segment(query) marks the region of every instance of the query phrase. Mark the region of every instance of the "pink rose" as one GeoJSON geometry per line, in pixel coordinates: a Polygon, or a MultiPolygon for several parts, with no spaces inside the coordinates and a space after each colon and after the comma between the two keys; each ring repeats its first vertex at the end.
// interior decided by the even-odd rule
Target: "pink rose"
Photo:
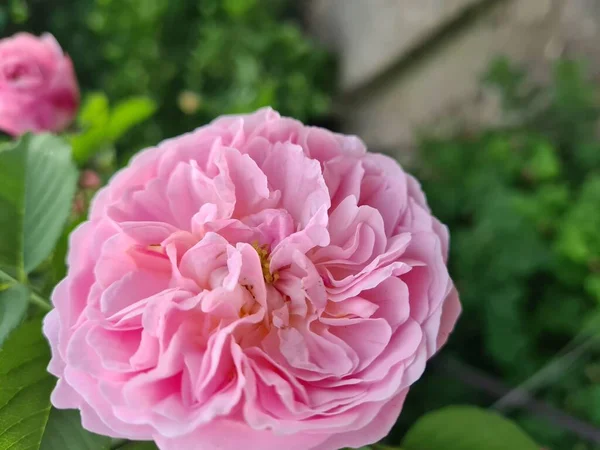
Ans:
{"type": "Polygon", "coordinates": [[[79,105],[79,94],[77,82],[72,63],[69,57],[65,55],[56,40],[48,33],[38,37],[25,33],[20,33],[11,37],[0,40],[0,131],[16,136],[29,131],[37,132],[46,131],[62,131],[71,123],[79,105]]]}
{"type": "Polygon", "coordinates": [[[114,437],[155,441],[162,450],[317,450],[364,446],[384,437],[395,422],[410,386],[422,375],[427,360],[444,344],[460,313],[460,304],[445,264],[448,245],[448,231],[430,213],[418,183],[390,157],[368,153],[360,139],[306,126],[266,108],[248,116],[225,116],[207,126],[140,153],[99,192],[92,205],[89,219],[71,235],[68,274],[52,294],[55,308],[46,318],[45,331],[54,352],[49,370],[60,379],[51,399],[57,408],[80,408],[86,429],[114,437]]]}

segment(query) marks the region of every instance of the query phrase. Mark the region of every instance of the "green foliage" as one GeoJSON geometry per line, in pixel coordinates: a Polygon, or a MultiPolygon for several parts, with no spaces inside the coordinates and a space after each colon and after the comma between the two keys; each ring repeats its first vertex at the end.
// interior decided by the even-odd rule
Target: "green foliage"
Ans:
{"type": "Polygon", "coordinates": [[[50,255],[61,233],[71,208],[71,201],[74,195],[77,173],[71,161],[70,147],[61,139],[50,135],[26,135],[13,145],[0,151],[0,228],[4,237],[0,242],[0,269],[21,281],[46,258],[50,255]]]}
{"type": "Polygon", "coordinates": [[[402,443],[403,450],[503,450],[508,449],[531,450],[539,450],[539,446],[513,423],[499,415],[485,410],[470,406],[453,406],[429,413],[418,420],[405,436],[402,443]]]}
{"type": "Polygon", "coordinates": [[[127,131],[150,118],[156,112],[156,105],[152,100],[146,97],[136,97],[128,98],[120,102],[110,111],[109,101],[106,95],[102,93],[89,94],[84,102],[79,113],[77,123],[79,130],[71,136],[70,141],[74,159],[79,165],[83,166],[94,156],[101,152],[112,154],[115,144],[127,131]]]}
{"type": "MultiPolygon", "coordinates": [[[[516,385],[534,374],[579,333],[600,310],[600,150],[596,127],[600,115],[595,86],[586,80],[584,68],[572,61],[561,61],[556,65],[550,86],[537,86],[528,79],[525,72],[503,59],[495,63],[485,79],[501,96],[506,112],[504,125],[446,139],[424,139],[421,146],[421,164],[416,173],[422,181],[433,211],[450,227],[452,236],[450,265],[464,305],[464,316],[449,346],[462,359],[516,385]]],[[[563,375],[551,389],[542,391],[540,395],[560,408],[577,413],[599,426],[600,400],[589,377],[563,375]]],[[[537,434],[548,447],[571,448],[573,441],[549,432],[537,434]]],[[[595,364],[597,354],[592,352],[584,364],[595,364]]]]}
{"type": "Polygon", "coordinates": [[[99,436],[83,430],[78,412],[71,410],[66,411],[51,409],[50,400],[50,393],[55,383],[54,378],[47,373],[46,368],[50,358],[49,351],[45,338],[41,335],[41,322],[35,319],[25,323],[10,336],[0,351],[0,450],[109,450],[111,442],[110,438],[99,436]]]}
{"type": "Polygon", "coordinates": [[[287,0],[76,0],[55,0],[51,2],[27,2],[28,10],[20,13],[7,6],[0,6],[0,35],[7,35],[23,29],[37,33],[52,32],[74,61],[83,92],[97,91],[106,93],[112,101],[119,101],[135,96],[152,99],[159,108],[153,117],[127,135],[119,146],[122,151],[129,153],[145,146],[154,145],[161,139],[189,131],[221,114],[246,112],[268,105],[301,120],[317,119],[328,114],[335,73],[331,57],[304,36],[295,18],[293,1],[287,0]]]}
{"type": "MultiPolygon", "coordinates": [[[[42,134],[25,136],[0,148],[0,225],[4,237],[0,242],[0,390],[0,450],[23,450],[27,449],[56,450],[109,450],[111,439],[84,431],[78,412],[50,410],[50,393],[55,381],[47,372],[49,353],[45,338],[41,335],[41,323],[38,318],[39,310],[46,311],[51,307],[46,300],[36,292],[36,287],[47,295],[63,274],[67,236],[82,217],[72,213],[72,200],[76,188],[77,172],[73,163],[71,148],[66,141],[55,136],[42,134]]],[[[115,137],[128,127],[121,123],[130,124],[135,122],[133,109],[147,108],[138,99],[124,104],[112,117],[116,117],[114,132],[111,136],[115,137]]]]}
{"type": "Polygon", "coordinates": [[[81,420],[79,412],[75,410],[58,410],[53,408],[50,413],[48,421],[40,448],[40,450],[109,450],[111,447],[111,439],[107,437],[97,435],[84,430],[81,425],[81,420]]]}
{"type": "Polygon", "coordinates": [[[0,347],[8,336],[21,322],[25,316],[28,308],[28,301],[29,293],[27,287],[17,284],[6,283],[0,287],[0,347]]]}
{"type": "Polygon", "coordinates": [[[130,129],[138,124],[142,123],[154,114],[156,110],[156,105],[151,99],[144,97],[133,97],[119,103],[114,108],[106,125],[106,131],[107,137],[113,144],[117,141],[130,129]]]}
{"type": "Polygon", "coordinates": [[[37,319],[25,324],[9,337],[5,343],[0,353],[0,450],[24,450],[39,449],[50,412],[50,393],[55,382],[45,370],[49,360],[49,350],[45,340],[41,333],[41,323],[37,319]]]}

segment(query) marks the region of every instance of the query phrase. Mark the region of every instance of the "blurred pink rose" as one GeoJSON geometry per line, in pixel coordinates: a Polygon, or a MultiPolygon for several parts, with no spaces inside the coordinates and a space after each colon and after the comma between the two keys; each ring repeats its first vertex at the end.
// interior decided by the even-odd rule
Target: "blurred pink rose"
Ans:
{"type": "Polygon", "coordinates": [[[51,399],[57,408],[80,408],[86,429],[115,437],[155,441],[162,450],[308,450],[333,450],[370,444],[386,436],[399,414],[409,388],[422,374],[427,360],[444,344],[460,313],[460,304],[445,264],[448,246],[448,232],[430,213],[418,183],[389,157],[367,153],[364,144],[356,137],[339,135],[282,117],[268,108],[250,115],[223,117],[207,126],[140,153],[99,192],[92,205],[90,219],[72,234],[68,259],[69,273],[52,294],[55,308],[46,318],[45,331],[54,352],[49,370],[60,379],[51,399]]]}
{"type": "Polygon", "coordinates": [[[34,132],[49,131],[62,131],[72,122],[79,103],[79,94],[77,82],[72,63],[69,57],[65,55],[56,40],[48,33],[38,37],[25,33],[20,33],[11,37],[0,40],[0,130],[14,136],[30,131],[34,132]]]}

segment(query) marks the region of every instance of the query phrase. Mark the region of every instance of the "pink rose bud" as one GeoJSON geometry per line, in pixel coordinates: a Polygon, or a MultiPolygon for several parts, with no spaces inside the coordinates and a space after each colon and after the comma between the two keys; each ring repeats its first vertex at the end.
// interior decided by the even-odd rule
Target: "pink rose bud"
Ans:
{"type": "Polygon", "coordinates": [[[0,130],[14,136],[20,135],[28,131],[36,132],[49,131],[63,131],[72,121],[79,105],[79,94],[77,82],[72,63],[69,57],[65,55],[56,40],[48,33],[38,37],[25,33],[20,33],[11,37],[0,40],[0,130]]]}
{"type": "Polygon", "coordinates": [[[86,169],[81,173],[79,181],[79,186],[84,189],[96,190],[101,186],[102,180],[96,172],[92,170],[86,169]]]}
{"type": "Polygon", "coordinates": [[[77,192],[73,200],[72,207],[72,213],[76,215],[77,216],[81,215],[85,212],[86,206],[86,202],[84,194],[81,192],[77,192]]]}
{"type": "Polygon", "coordinates": [[[252,114],[222,117],[206,126],[139,153],[94,197],[88,219],[72,233],[68,258],[69,272],[53,293],[54,310],[48,314],[43,327],[54,355],[48,369],[59,379],[51,399],[56,408],[79,408],[86,429],[117,438],[155,441],[161,450],[331,450],[366,446],[382,439],[395,423],[411,385],[421,377],[427,362],[445,343],[462,309],[447,267],[448,231],[431,213],[418,182],[389,157],[368,152],[360,139],[305,125],[267,108],[252,114]]]}

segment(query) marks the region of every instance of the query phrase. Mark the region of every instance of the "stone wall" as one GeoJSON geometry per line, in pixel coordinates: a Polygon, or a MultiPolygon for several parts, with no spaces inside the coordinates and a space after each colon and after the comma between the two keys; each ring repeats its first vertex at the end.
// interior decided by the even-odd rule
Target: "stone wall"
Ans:
{"type": "Polygon", "coordinates": [[[360,135],[372,149],[394,153],[401,158],[409,156],[416,132],[422,127],[452,128],[456,126],[476,126],[497,120],[498,110],[494,96],[481,90],[479,80],[492,58],[502,54],[527,65],[537,77],[546,77],[551,61],[564,54],[585,56],[592,61],[593,71],[600,65],[600,47],[597,43],[600,27],[600,0],[312,0],[308,9],[308,21],[315,36],[340,55],[341,75],[341,92],[335,104],[346,131],[360,135]]]}

